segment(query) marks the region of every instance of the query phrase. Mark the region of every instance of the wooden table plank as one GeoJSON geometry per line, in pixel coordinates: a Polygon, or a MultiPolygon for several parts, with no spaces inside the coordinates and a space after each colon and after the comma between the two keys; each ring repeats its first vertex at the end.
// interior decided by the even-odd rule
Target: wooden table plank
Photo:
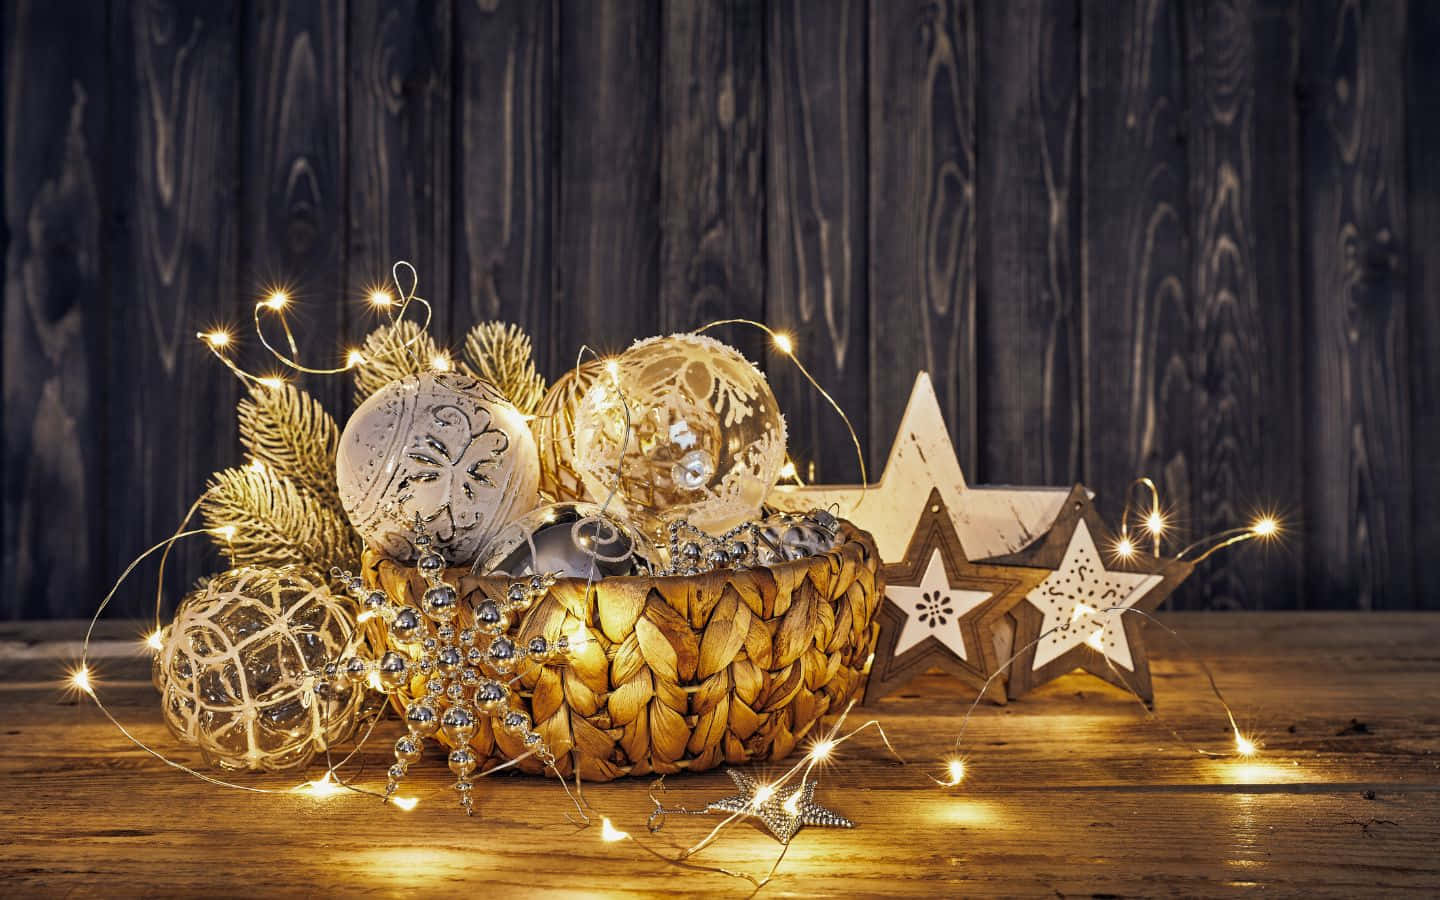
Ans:
{"type": "MultiPolygon", "coordinates": [[[[968,698],[955,681],[931,674],[871,709],[910,764],[896,766],[876,739],[849,742],[821,784],[818,800],[859,823],[855,831],[809,828],[797,836],[767,893],[924,894],[930,895],[1213,894],[1249,889],[1334,896],[1440,889],[1440,694],[1440,615],[1280,614],[1168,614],[1187,646],[1151,627],[1159,723],[1148,720],[1133,699],[1095,679],[1072,674],[1006,707],[980,706],[963,742],[971,772],[961,790],[941,790],[927,777],[951,749],[968,698]],[[1255,759],[1207,759],[1171,739],[1166,726],[1199,745],[1224,750],[1229,734],[1203,674],[1208,665],[1243,723],[1266,742],[1255,759]]],[[[419,765],[405,789],[423,800],[413,814],[384,809],[372,798],[348,796],[322,802],[296,796],[254,796],[216,789],[173,772],[132,746],[87,702],[64,698],[57,681],[81,627],[74,622],[0,625],[0,779],[12,786],[0,799],[11,837],[0,856],[0,882],[15,893],[314,893],[392,895],[419,888],[453,893],[484,885],[523,891],[737,893],[749,885],[714,873],[681,873],[628,842],[609,844],[567,822],[565,797],[553,781],[503,777],[481,783],[478,821],[461,818],[438,757],[419,765]]],[[[175,750],[158,717],[146,661],[130,651],[140,626],[120,621],[100,629],[102,696],[117,716],[162,750],[175,750]]],[[[585,786],[587,799],[618,826],[669,854],[700,838],[716,820],[674,816],[659,835],[645,838],[646,781],[585,786]]],[[[761,831],[744,824],[730,828],[698,861],[760,874],[781,848],[761,831]]],[[[694,807],[728,792],[728,779],[717,773],[668,779],[666,803],[694,807]]],[[[374,788],[383,774],[389,740],[378,736],[365,748],[363,784],[374,788]]],[[[268,777],[245,782],[284,789],[300,779],[268,777]]]]}

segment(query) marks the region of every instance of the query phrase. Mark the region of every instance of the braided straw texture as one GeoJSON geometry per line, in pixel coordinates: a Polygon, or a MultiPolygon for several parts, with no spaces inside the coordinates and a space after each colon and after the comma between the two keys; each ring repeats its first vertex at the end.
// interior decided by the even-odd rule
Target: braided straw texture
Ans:
{"type": "MultiPolygon", "coordinates": [[[[708,770],[717,766],[780,759],[790,754],[826,714],[838,711],[861,691],[879,628],[874,617],[884,590],[878,575],[879,561],[871,536],[845,522],[837,548],[829,553],[768,568],[669,578],[613,577],[587,587],[582,579],[561,579],[529,612],[515,629],[522,644],[534,637],[587,636],[566,667],[524,667],[516,687],[564,775],[577,768],[583,779],[606,782],[623,776],[708,770]]],[[[366,550],[365,577],[399,602],[416,604],[425,582],[416,570],[366,550]]],[[[446,580],[458,584],[463,599],[461,625],[470,625],[470,611],[482,596],[503,599],[509,579],[477,576],[453,568],[446,580]]],[[[518,741],[483,722],[470,743],[488,769],[524,752],[518,741]]],[[[399,707],[424,691],[423,678],[395,700],[399,707]]],[[[541,764],[531,757],[518,767],[537,773],[541,764]]]]}

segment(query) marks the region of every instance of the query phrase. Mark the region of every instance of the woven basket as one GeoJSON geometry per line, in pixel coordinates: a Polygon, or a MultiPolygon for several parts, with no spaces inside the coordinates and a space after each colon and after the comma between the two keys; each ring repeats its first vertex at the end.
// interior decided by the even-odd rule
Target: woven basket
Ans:
{"type": "MultiPolygon", "coordinates": [[[[566,667],[528,666],[516,687],[540,734],[556,754],[562,775],[577,767],[583,779],[608,781],[622,776],[709,770],[719,765],[781,759],[791,753],[824,716],[859,696],[879,629],[874,617],[883,591],[878,574],[879,558],[870,535],[844,522],[837,547],[829,553],[768,568],[669,578],[616,577],[587,586],[582,579],[561,579],[517,625],[519,644],[541,634],[551,640],[583,630],[589,635],[566,667]]],[[[415,569],[367,551],[364,562],[367,583],[380,586],[397,602],[415,604],[426,583],[415,569]]],[[[445,576],[463,595],[461,622],[469,625],[474,604],[484,596],[503,600],[510,579],[472,575],[454,568],[445,576]]],[[[484,719],[470,743],[486,770],[524,752],[517,739],[496,731],[484,719]]],[[[399,708],[424,690],[419,677],[394,700],[399,708]]],[[[541,765],[532,756],[518,764],[522,770],[538,773],[541,765]]]]}

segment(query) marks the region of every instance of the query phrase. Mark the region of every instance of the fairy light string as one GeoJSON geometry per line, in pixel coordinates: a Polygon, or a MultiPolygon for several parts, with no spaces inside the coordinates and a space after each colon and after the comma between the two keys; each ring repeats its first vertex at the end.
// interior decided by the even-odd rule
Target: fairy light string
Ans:
{"type": "MultiPolygon", "coordinates": [[[[769,337],[773,348],[791,361],[802,376],[808,383],[840,417],[844,424],[852,443],[859,468],[862,489],[869,486],[864,454],[856,429],[843,407],[818,381],[804,364],[796,353],[793,339],[788,333],[775,330],[761,322],[746,318],[729,318],[710,322],[694,330],[697,335],[719,327],[734,325],[741,325],[759,330],[769,337]]],[[[782,474],[782,478],[794,478],[797,484],[801,483],[793,465],[787,458],[788,474],[782,474]]],[[[855,508],[863,504],[866,494],[862,492],[855,508]]]]}
{"type": "MultiPolygon", "coordinates": [[[[172,545],[196,534],[234,539],[234,526],[199,529],[187,528],[205,497],[203,493],[186,513],[174,535],[141,553],[127,566],[96,610],[85,633],[79,667],[70,674],[71,687],[90,697],[105,716],[131,743],[160,762],[212,785],[259,794],[299,793],[319,800],[349,792],[385,799],[383,794],[353,784],[360,772],[344,778],[339,774],[364,747],[385,714],[383,704],[369,719],[363,735],[337,763],[326,746],[324,775],[284,790],[243,784],[217,778],[171,759],[142,741],[114,716],[99,697],[98,679],[89,662],[90,641],[96,624],[124,582],[146,558],[161,553],[155,599],[154,631],[145,637],[146,646],[154,650],[162,637],[163,578],[172,545]]],[[[746,813],[731,813],[715,825],[704,837],[672,856],[616,826],[583,793],[581,775],[575,766],[573,792],[563,775],[551,768],[584,825],[594,824],[587,810],[599,819],[601,839],[607,843],[629,842],[669,865],[741,878],[760,889],[773,878],[789,849],[786,842],[762,876],[700,863],[694,859],[746,813]]],[[[292,302],[289,290],[271,290],[253,306],[252,319],[258,341],[285,370],[325,376],[346,373],[367,363],[359,349],[345,351],[345,364],[334,368],[301,363],[298,342],[288,315],[292,302]],[[265,320],[277,319],[285,347],[278,347],[266,333],[265,320]]],[[[1142,476],[1127,487],[1118,538],[1110,552],[1123,560],[1141,552],[1139,542],[1148,543],[1151,555],[1158,557],[1172,530],[1154,481],[1142,476]]],[[[454,365],[443,352],[421,361],[416,347],[432,323],[433,307],[418,292],[419,276],[412,264],[399,260],[390,270],[396,293],[377,288],[366,299],[396,328],[413,304],[424,310],[418,329],[399,346],[416,363],[442,372],[454,365]]],[[[807,786],[817,766],[832,764],[839,746],[872,728],[898,763],[905,764],[877,719],[841,733],[854,704],[853,700],[800,760],[763,787],[773,797],[799,778],[792,800],[807,786]]],[[[774,350],[790,360],[810,387],[841,417],[855,451],[862,486],[869,485],[863,450],[855,427],[840,402],[823,387],[799,358],[791,335],[749,318],[730,318],[710,322],[694,330],[695,335],[734,324],[753,328],[767,335],[774,350]]],[[[1277,517],[1265,513],[1246,526],[1229,529],[1201,538],[1180,550],[1175,557],[1198,564],[1220,550],[1246,541],[1278,538],[1282,531],[1277,517]]],[[[966,710],[955,738],[954,755],[944,761],[944,779],[926,776],[944,788],[963,783],[971,762],[961,753],[970,720],[990,685],[1022,654],[1067,625],[1055,627],[1018,650],[989,676],[966,710]]],[[[1244,735],[1210,668],[1181,635],[1147,611],[1117,606],[1097,611],[1095,615],[1138,613],[1161,627],[1193,655],[1224,712],[1235,742],[1234,753],[1246,757],[1259,749],[1253,738],[1244,735]]],[[[279,374],[258,375],[242,369],[232,356],[236,340],[228,328],[218,327],[196,334],[215,357],[240,380],[278,389],[285,381],[279,374]]],[[[625,418],[625,442],[630,440],[632,410],[619,384],[614,360],[583,345],[577,355],[576,368],[589,356],[601,362],[620,399],[625,418]]],[[[1179,744],[1211,758],[1231,755],[1193,745],[1161,718],[1131,689],[1148,718],[1166,728],[1179,744]]],[[[658,832],[667,814],[699,814],[705,811],[663,807],[651,792],[654,810],[647,824],[650,833],[658,832]]],[[[786,456],[780,479],[804,485],[795,460],[786,456]]],[[[534,752],[530,752],[474,775],[481,778],[511,769],[534,752]]],[[[389,797],[400,809],[413,809],[419,797],[389,797]]],[[[601,506],[608,511],[619,491],[618,479],[601,506]]],[[[588,623],[581,622],[576,636],[589,641],[588,623]]],[[[1106,655],[1106,662],[1125,684],[1130,684],[1106,655]]],[[[587,579],[587,600],[593,596],[594,579],[587,579]]]]}
{"type": "MultiPolygon", "coordinates": [[[[670,865],[680,868],[726,875],[747,881],[759,889],[771,881],[788,852],[789,842],[783,842],[779,852],[763,875],[695,862],[693,858],[717,841],[723,832],[732,825],[751,816],[745,812],[731,812],[699,840],[672,856],[657,849],[645,841],[615,827],[610,818],[597,810],[602,819],[602,840],[607,843],[629,841],[648,854],[670,865]]],[[[786,771],[762,785],[756,799],[762,802],[786,793],[786,787],[798,774],[800,783],[789,793],[792,803],[805,788],[814,768],[832,761],[839,746],[872,728],[899,765],[905,764],[878,720],[872,719],[842,734],[841,729],[857,701],[851,701],[825,735],[812,743],[803,757],[786,771]]],[[[654,807],[647,821],[647,830],[652,834],[660,831],[667,815],[703,815],[709,811],[682,807],[666,808],[655,796],[657,790],[664,790],[664,777],[653,783],[649,796],[654,807]]],[[[798,815],[798,809],[786,806],[785,811],[791,815],[798,815]]]]}
{"type": "MultiPolygon", "coordinates": [[[[345,351],[345,364],[337,367],[310,366],[300,362],[298,344],[287,314],[293,302],[287,289],[275,288],[254,304],[252,317],[255,334],[262,346],[285,368],[298,373],[328,375],[350,372],[367,362],[358,348],[345,351]],[[264,316],[272,316],[279,321],[289,353],[275,346],[266,333],[263,322],[264,316]]],[[[414,335],[402,342],[399,348],[421,366],[428,365],[443,372],[450,368],[448,356],[438,356],[428,361],[420,361],[414,346],[427,332],[433,318],[433,306],[418,294],[419,274],[410,262],[402,260],[393,264],[391,275],[400,301],[383,288],[372,291],[368,298],[371,305],[386,315],[392,328],[397,327],[413,304],[423,309],[423,316],[414,335]]],[[[242,368],[230,354],[236,338],[225,326],[218,326],[196,334],[213,355],[240,380],[274,388],[283,387],[284,379],[278,375],[257,375],[242,368]]]]}

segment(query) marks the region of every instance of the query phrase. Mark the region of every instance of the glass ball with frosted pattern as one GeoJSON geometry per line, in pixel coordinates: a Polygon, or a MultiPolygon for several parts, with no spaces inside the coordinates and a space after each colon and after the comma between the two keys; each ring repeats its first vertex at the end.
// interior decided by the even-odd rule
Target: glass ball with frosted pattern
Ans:
{"type": "Polygon", "coordinates": [[[786,425],[766,378],[734,348],[702,335],[679,334],[640,341],[609,363],[576,407],[574,427],[575,461],[591,497],[598,500],[616,493],[615,510],[640,525],[653,539],[662,537],[664,521],[681,518],[708,532],[719,532],[756,517],[785,460],[786,425]]]}

